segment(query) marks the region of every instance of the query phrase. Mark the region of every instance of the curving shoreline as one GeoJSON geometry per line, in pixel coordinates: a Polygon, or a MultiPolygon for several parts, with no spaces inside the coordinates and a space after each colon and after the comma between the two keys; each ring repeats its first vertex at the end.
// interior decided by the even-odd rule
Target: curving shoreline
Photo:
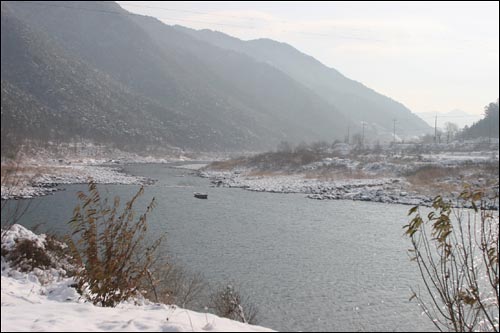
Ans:
{"type": "Polygon", "coordinates": [[[64,190],[64,189],[57,186],[68,184],[86,184],[91,179],[100,184],[112,184],[139,185],[152,184],[154,180],[143,177],[126,174],[121,166],[92,165],[78,164],[61,166],[52,164],[48,165],[25,165],[18,173],[14,174],[15,179],[9,184],[1,186],[1,200],[16,199],[28,199],[53,194],[54,192],[64,190]]]}
{"type": "MultiPolygon", "coordinates": [[[[219,171],[206,169],[198,172],[199,176],[210,179],[212,186],[217,187],[240,188],[251,191],[277,193],[304,193],[308,199],[323,200],[343,200],[366,201],[384,203],[431,207],[434,196],[425,195],[408,189],[408,182],[403,178],[386,178],[348,179],[333,181],[329,180],[309,179],[302,174],[263,176],[252,176],[244,171],[219,171]]],[[[458,198],[459,194],[454,192],[444,198],[458,207],[463,206],[458,198]]],[[[498,210],[498,202],[492,202],[487,205],[487,209],[498,210]]],[[[498,194],[498,185],[490,190],[498,194]]]]}

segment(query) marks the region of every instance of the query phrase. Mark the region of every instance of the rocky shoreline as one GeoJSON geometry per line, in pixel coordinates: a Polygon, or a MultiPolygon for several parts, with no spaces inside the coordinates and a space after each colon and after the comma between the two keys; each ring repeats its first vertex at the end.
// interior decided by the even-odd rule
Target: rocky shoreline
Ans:
{"type": "Polygon", "coordinates": [[[125,174],[122,167],[98,165],[66,165],[64,166],[55,165],[29,166],[34,170],[27,173],[20,172],[14,176],[19,178],[10,185],[2,185],[1,190],[1,199],[4,200],[12,199],[16,200],[23,199],[29,199],[52,194],[58,191],[65,190],[59,185],[78,184],[85,184],[92,180],[99,184],[145,185],[154,183],[153,179],[125,174]],[[35,170],[47,169],[51,170],[44,173],[39,173],[35,170]]]}
{"type": "MultiPolygon", "coordinates": [[[[415,191],[408,190],[408,183],[404,178],[352,179],[333,181],[329,180],[309,179],[300,174],[288,175],[258,176],[250,176],[244,171],[218,171],[205,169],[198,172],[199,176],[210,179],[212,186],[217,187],[240,188],[251,191],[278,193],[303,193],[308,198],[318,200],[346,200],[365,201],[431,207],[434,197],[421,194],[415,191]]],[[[450,201],[453,205],[458,207],[462,206],[461,201],[458,197],[460,193],[453,193],[443,199],[450,201]]],[[[498,200],[487,205],[487,209],[498,210],[498,200]]],[[[498,186],[491,191],[498,193],[498,186]]]]}

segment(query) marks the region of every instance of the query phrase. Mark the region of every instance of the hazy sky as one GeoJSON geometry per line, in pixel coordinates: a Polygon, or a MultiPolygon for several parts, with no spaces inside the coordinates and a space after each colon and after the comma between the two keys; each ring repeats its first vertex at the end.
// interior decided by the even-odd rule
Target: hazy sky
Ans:
{"type": "Polygon", "coordinates": [[[326,65],[335,68],[345,75],[403,103],[414,112],[447,112],[457,108],[469,113],[482,114],[485,105],[499,97],[499,2],[355,2],[175,2],[133,1],[129,2],[118,2],[122,7],[132,12],[154,16],[168,24],[177,24],[197,29],[207,28],[220,31],[245,40],[265,37],[290,44],[303,52],[316,58],[326,65]]]}

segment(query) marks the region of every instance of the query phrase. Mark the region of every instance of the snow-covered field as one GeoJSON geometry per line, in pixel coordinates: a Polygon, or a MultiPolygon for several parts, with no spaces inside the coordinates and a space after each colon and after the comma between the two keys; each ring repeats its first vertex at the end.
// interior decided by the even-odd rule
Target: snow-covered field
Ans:
{"type": "Polygon", "coordinates": [[[474,163],[495,162],[499,162],[499,151],[481,152],[466,152],[468,153],[460,152],[451,152],[435,154],[423,154],[421,155],[425,161],[431,162],[435,164],[442,165],[460,165],[466,163],[474,163]]]}
{"type": "Polygon", "coordinates": [[[1,282],[1,331],[44,331],[48,332],[59,331],[192,331],[263,332],[272,330],[262,327],[250,325],[218,317],[212,314],[196,312],[169,305],[152,303],[144,299],[140,299],[120,304],[114,308],[103,308],[84,301],[72,286],[74,279],[66,277],[62,269],[41,270],[36,268],[30,272],[24,273],[12,268],[9,263],[3,255],[4,250],[11,250],[17,240],[24,239],[34,240],[38,247],[44,247],[46,237],[42,235],[36,235],[19,225],[15,225],[6,233],[2,233],[1,282]]]}

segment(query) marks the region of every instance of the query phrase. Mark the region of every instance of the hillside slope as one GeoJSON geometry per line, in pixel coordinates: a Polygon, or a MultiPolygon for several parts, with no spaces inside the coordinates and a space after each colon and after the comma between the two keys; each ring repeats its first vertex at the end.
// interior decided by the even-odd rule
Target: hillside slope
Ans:
{"type": "Polygon", "coordinates": [[[314,58],[303,53],[287,44],[268,39],[261,39],[244,41],[219,32],[208,30],[194,30],[179,26],[175,26],[179,30],[223,48],[240,52],[279,69],[297,81],[307,86],[351,120],[357,123],[364,121],[375,135],[391,134],[393,130],[393,119],[397,120],[399,132],[408,136],[431,131],[430,127],[421,119],[402,104],[367,87],[361,83],[347,78],[335,69],[327,67],[314,58]]]}

